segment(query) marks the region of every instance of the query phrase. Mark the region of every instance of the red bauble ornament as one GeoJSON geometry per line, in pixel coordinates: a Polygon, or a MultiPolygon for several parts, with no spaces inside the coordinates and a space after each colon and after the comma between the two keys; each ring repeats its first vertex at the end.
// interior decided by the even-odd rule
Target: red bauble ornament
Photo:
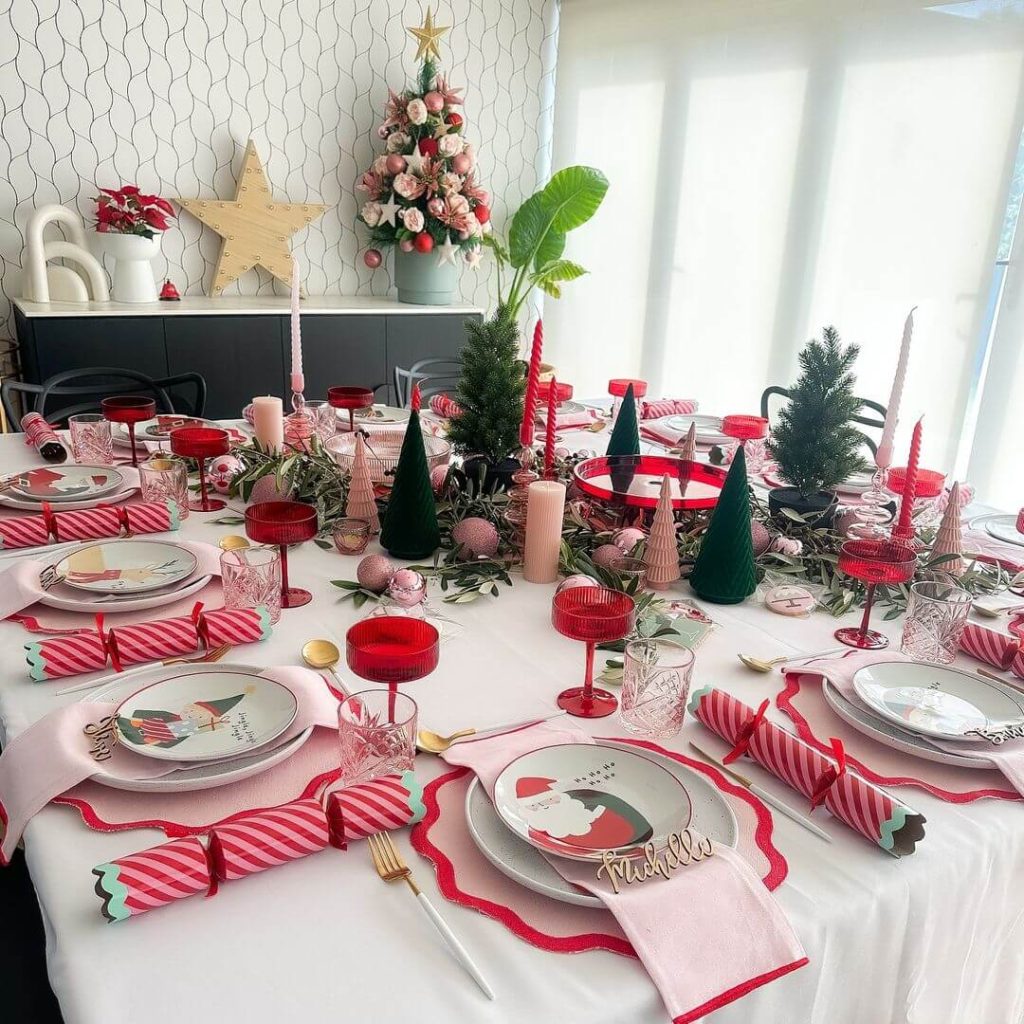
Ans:
{"type": "Polygon", "coordinates": [[[399,154],[389,154],[386,159],[386,168],[389,175],[396,175],[405,170],[406,164],[405,158],[399,154]]]}
{"type": "Polygon", "coordinates": [[[381,266],[382,260],[382,255],[379,250],[372,248],[366,251],[363,257],[365,265],[371,269],[375,269],[381,266]]]}
{"type": "Polygon", "coordinates": [[[414,237],[414,246],[417,251],[421,253],[428,253],[432,251],[434,244],[432,237],[426,232],[421,232],[414,237]]]}
{"type": "Polygon", "coordinates": [[[438,141],[431,137],[425,137],[419,140],[418,146],[420,154],[426,157],[432,157],[436,155],[438,151],[438,141]]]}
{"type": "Polygon", "coordinates": [[[167,278],[159,294],[159,299],[163,301],[180,301],[181,296],[175,285],[167,278]]]}
{"type": "Polygon", "coordinates": [[[484,224],[488,222],[490,218],[490,210],[486,205],[478,204],[473,211],[475,216],[479,223],[484,224]]]}
{"type": "Polygon", "coordinates": [[[454,128],[458,129],[463,125],[464,121],[461,115],[456,112],[449,113],[446,119],[448,124],[454,128]]]}

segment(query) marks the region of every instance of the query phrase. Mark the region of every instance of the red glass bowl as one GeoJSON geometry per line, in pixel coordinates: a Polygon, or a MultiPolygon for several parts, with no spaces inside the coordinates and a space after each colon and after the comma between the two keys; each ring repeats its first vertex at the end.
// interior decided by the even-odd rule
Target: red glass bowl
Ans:
{"type": "Polygon", "coordinates": [[[608,391],[613,397],[624,398],[630,385],[633,385],[634,398],[640,398],[646,395],[648,386],[646,381],[640,379],[620,378],[609,379],[608,387],[608,391]]]}
{"type": "MultiPolygon", "coordinates": [[[[557,385],[556,400],[559,403],[570,400],[573,396],[574,392],[573,386],[569,384],[559,382],[557,385]]],[[[551,390],[552,380],[547,380],[538,382],[538,398],[545,403],[549,401],[551,390]]]]}
{"type": "Polygon", "coordinates": [[[592,643],[605,643],[621,639],[632,629],[635,617],[635,606],[633,598],[621,592],[604,587],[574,587],[556,593],[552,601],[552,624],[559,633],[574,640],[592,643]]]}
{"type": "Polygon", "coordinates": [[[310,540],[316,535],[318,527],[317,511],[314,506],[302,502],[290,501],[270,501],[249,505],[245,514],[245,528],[249,539],[262,544],[284,545],[301,543],[310,540]]]}
{"type": "Polygon", "coordinates": [[[353,625],[346,634],[346,659],[348,667],[358,676],[370,681],[392,685],[414,681],[431,673],[437,666],[439,658],[439,634],[437,629],[424,619],[404,616],[372,616],[353,625]]]}
{"type": "MultiPolygon", "coordinates": [[[[918,469],[915,490],[915,499],[928,499],[936,497],[941,494],[945,485],[945,475],[939,472],[926,469],[918,469]]],[[[890,469],[886,485],[887,489],[893,493],[899,495],[903,493],[906,483],[907,467],[895,467],[890,469]]]]}
{"type": "Polygon", "coordinates": [[[101,409],[105,418],[113,422],[132,424],[152,418],[156,411],[156,403],[154,399],[137,396],[117,396],[101,399],[101,409]]]}
{"type": "Polygon", "coordinates": [[[662,478],[666,474],[679,484],[673,487],[672,503],[675,510],[696,510],[713,508],[717,504],[727,473],[722,468],[669,456],[654,455],[596,457],[577,464],[574,471],[577,487],[589,496],[602,501],[649,509],[657,508],[662,478]]]}
{"type": "Polygon", "coordinates": [[[170,431],[169,435],[171,452],[179,456],[203,460],[227,453],[230,446],[227,430],[211,427],[181,427],[170,431]]]}
{"type": "Polygon", "coordinates": [[[723,418],[721,429],[725,435],[742,441],[763,438],[767,436],[769,423],[766,418],[750,415],[728,415],[723,418]]]}
{"type": "Polygon", "coordinates": [[[899,584],[908,582],[913,576],[917,566],[916,551],[908,545],[888,539],[876,540],[849,540],[841,546],[838,558],[837,569],[867,584],[899,584]]]}

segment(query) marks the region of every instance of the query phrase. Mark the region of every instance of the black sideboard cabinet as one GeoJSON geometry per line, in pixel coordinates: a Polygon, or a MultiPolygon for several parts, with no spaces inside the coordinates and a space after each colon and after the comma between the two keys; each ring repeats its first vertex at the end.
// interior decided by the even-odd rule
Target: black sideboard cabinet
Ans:
{"type": "MultiPolygon", "coordinates": [[[[110,303],[32,303],[15,300],[15,318],[22,378],[35,384],[68,369],[103,366],[135,369],[156,378],[189,371],[202,373],[209,387],[206,414],[212,418],[235,418],[255,394],[290,395],[290,326],[286,298],[221,299],[187,298],[178,303],[161,303],[139,307],[110,303]]],[[[465,320],[482,318],[482,309],[468,306],[444,307],[407,306],[389,299],[324,297],[304,299],[301,323],[307,399],[325,398],[327,386],[342,384],[377,388],[378,401],[393,402],[394,367],[407,367],[421,359],[458,357],[465,340],[465,320]]]]}

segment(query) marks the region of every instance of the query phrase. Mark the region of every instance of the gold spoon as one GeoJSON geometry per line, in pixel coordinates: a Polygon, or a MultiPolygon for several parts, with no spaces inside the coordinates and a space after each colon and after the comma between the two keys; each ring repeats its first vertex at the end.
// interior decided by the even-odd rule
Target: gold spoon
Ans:
{"type": "Polygon", "coordinates": [[[780,656],[769,660],[761,659],[741,653],[737,655],[743,664],[754,671],[765,673],[771,672],[775,666],[785,663],[790,663],[806,661],[811,661],[844,651],[846,648],[835,648],[812,654],[780,656]]]}
{"type": "Polygon", "coordinates": [[[475,734],[476,729],[471,728],[458,731],[446,737],[429,730],[421,730],[417,733],[416,746],[422,752],[439,754],[449,749],[456,740],[475,734]]]}
{"type": "Polygon", "coordinates": [[[219,540],[219,546],[223,551],[227,551],[248,548],[251,544],[246,538],[238,535],[228,535],[219,540]]]}
{"type": "Polygon", "coordinates": [[[338,690],[346,696],[350,696],[350,691],[342,682],[335,669],[340,659],[340,651],[334,643],[325,639],[314,639],[305,643],[301,650],[302,659],[308,667],[317,670],[325,669],[330,672],[335,681],[338,690]]]}

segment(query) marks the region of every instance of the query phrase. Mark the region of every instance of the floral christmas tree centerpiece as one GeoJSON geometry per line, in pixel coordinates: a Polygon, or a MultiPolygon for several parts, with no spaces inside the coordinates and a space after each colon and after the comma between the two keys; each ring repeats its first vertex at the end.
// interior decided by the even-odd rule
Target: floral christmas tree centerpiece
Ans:
{"type": "Polygon", "coordinates": [[[397,93],[390,89],[384,119],[377,132],[385,148],[355,186],[367,196],[358,217],[371,230],[371,246],[364,255],[364,261],[372,270],[382,263],[381,246],[396,246],[396,281],[400,301],[442,305],[450,301],[460,262],[476,267],[481,255],[481,237],[490,218],[489,193],[479,185],[474,147],[464,138],[461,89],[452,87],[439,71],[437,39],[449,28],[435,26],[429,8],[422,27],[408,29],[419,43],[417,58],[421,62],[415,86],[397,93]]]}

